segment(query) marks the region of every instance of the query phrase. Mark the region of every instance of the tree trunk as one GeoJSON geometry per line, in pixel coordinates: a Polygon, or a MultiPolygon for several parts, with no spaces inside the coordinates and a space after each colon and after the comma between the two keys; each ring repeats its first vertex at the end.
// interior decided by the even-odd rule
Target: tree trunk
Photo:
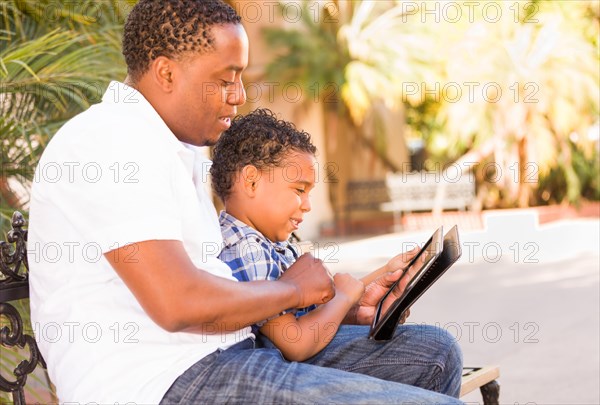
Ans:
{"type": "Polygon", "coordinates": [[[1,205],[6,208],[18,208],[22,205],[19,199],[14,193],[9,186],[8,181],[6,177],[2,176],[0,179],[0,195],[2,203],[1,205]]]}
{"type": "Polygon", "coordinates": [[[519,173],[518,178],[519,182],[518,187],[518,195],[517,204],[519,208],[525,208],[529,206],[531,194],[531,188],[530,184],[531,180],[528,174],[529,166],[527,148],[527,137],[523,136],[518,142],[519,173]]]}
{"type": "Polygon", "coordinates": [[[330,199],[334,215],[334,219],[336,226],[340,226],[341,220],[345,219],[347,198],[346,193],[346,189],[348,182],[351,178],[352,146],[352,141],[354,137],[352,133],[356,129],[344,118],[344,114],[340,111],[339,104],[335,104],[324,104],[324,115],[325,139],[327,162],[326,166],[327,176],[327,180],[329,184],[330,199]]]}

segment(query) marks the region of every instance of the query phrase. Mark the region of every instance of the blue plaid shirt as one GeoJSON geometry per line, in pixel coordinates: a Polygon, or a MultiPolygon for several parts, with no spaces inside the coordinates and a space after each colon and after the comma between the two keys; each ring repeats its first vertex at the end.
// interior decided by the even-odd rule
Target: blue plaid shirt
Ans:
{"type": "MultiPolygon", "coordinates": [[[[221,211],[219,219],[224,245],[219,257],[224,262],[231,268],[233,276],[240,281],[269,280],[277,280],[296,260],[301,255],[298,247],[288,242],[272,242],[258,231],[232,216],[224,211],[221,211]]],[[[290,311],[298,316],[312,310],[316,306],[312,306],[301,310],[290,309],[270,319],[278,317],[290,311]]],[[[266,320],[256,325],[260,328],[266,320]]]]}

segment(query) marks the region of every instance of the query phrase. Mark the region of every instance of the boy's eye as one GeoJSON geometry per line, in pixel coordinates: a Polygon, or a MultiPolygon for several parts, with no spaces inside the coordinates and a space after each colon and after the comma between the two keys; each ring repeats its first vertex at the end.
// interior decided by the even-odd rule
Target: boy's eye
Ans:
{"type": "Polygon", "coordinates": [[[301,194],[305,192],[305,189],[297,188],[296,190],[301,194]]]}

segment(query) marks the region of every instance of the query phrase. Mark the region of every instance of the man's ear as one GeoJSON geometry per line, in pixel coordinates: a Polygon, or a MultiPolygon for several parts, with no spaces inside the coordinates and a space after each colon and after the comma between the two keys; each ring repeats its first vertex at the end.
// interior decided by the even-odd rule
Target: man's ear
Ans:
{"type": "Polygon", "coordinates": [[[251,197],[255,195],[256,188],[261,175],[260,171],[255,166],[251,165],[247,165],[241,170],[240,177],[240,181],[242,184],[242,188],[247,195],[251,197]]]}
{"type": "Polygon", "coordinates": [[[174,71],[174,61],[164,56],[159,56],[151,63],[150,68],[150,72],[154,80],[163,91],[169,93],[173,90],[173,80],[172,76],[174,71]]]}

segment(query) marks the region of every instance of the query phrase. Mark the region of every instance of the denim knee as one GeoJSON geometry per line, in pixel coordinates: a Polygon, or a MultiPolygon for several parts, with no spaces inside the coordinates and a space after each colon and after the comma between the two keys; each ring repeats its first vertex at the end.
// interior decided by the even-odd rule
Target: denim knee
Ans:
{"type": "Polygon", "coordinates": [[[441,328],[433,326],[429,326],[430,332],[434,334],[439,356],[443,359],[440,380],[441,384],[440,388],[440,392],[455,397],[459,396],[462,375],[463,361],[462,351],[456,338],[447,331],[441,328]]]}

